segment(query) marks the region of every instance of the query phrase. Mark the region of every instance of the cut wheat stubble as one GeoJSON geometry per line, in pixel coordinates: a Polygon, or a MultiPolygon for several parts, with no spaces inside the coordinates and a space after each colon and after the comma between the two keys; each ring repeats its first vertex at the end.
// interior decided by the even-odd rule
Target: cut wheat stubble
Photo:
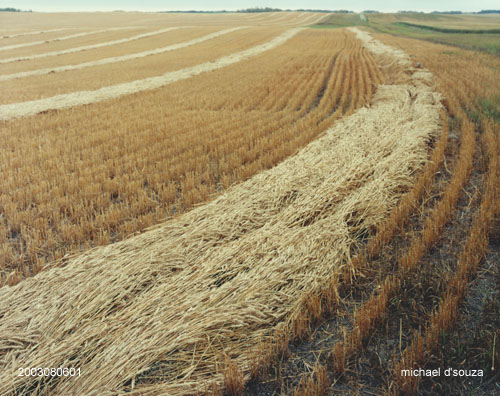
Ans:
{"type": "MultiPolygon", "coordinates": [[[[177,27],[170,27],[136,35],[130,37],[93,44],[71,48],[57,51],[53,51],[39,54],[21,56],[3,59],[0,59],[0,64],[39,59],[42,58],[61,55],[83,51],[130,42],[130,41],[137,40],[168,32],[177,29],[182,28],[182,26],[177,27]]],[[[94,34],[115,30],[122,30],[126,28],[114,28],[93,32],[94,34]]],[[[73,35],[74,39],[78,35],[73,35]]],[[[91,33],[85,33],[86,35],[91,33]]],[[[84,35],[83,33],[79,35],[84,35]]]]}
{"type": "Polygon", "coordinates": [[[19,33],[9,33],[7,32],[1,35],[1,38],[12,38],[30,35],[36,35],[40,34],[56,32],[68,30],[72,29],[76,29],[74,28],[59,28],[55,29],[49,29],[38,31],[27,32],[19,33]]]}
{"type": "Polygon", "coordinates": [[[224,376],[214,368],[227,353],[248,377],[246,350],[295,315],[302,295],[318,286],[333,273],[341,270],[359,236],[381,222],[406,188],[410,186],[413,174],[426,161],[429,139],[439,132],[439,102],[436,96],[425,94],[412,101],[407,90],[415,91],[414,86],[381,86],[370,108],[364,108],[341,120],[322,137],[274,168],[230,189],[216,200],[126,241],[93,250],[71,260],[62,268],[49,269],[13,287],[0,289],[0,331],[5,352],[0,363],[0,392],[13,389],[19,391],[36,386],[37,379],[16,377],[12,361],[15,355],[16,367],[56,367],[70,358],[88,374],[79,378],[62,378],[50,385],[50,394],[60,395],[80,392],[110,394],[127,391],[131,394],[151,395],[161,393],[176,395],[192,394],[214,379],[221,386],[224,376]],[[126,383],[134,378],[135,390],[127,388],[126,383]],[[41,335],[50,329],[50,340],[41,335]]]}
{"type": "Polygon", "coordinates": [[[4,51],[9,50],[26,47],[44,44],[56,41],[60,41],[72,39],[86,36],[96,34],[119,30],[131,29],[127,27],[116,27],[114,28],[109,28],[95,31],[78,33],[66,36],[59,37],[48,39],[31,42],[24,43],[5,46],[0,46],[0,51],[4,51]]]}
{"type": "Polygon", "coordinates": [[[13,118],[29,116],[48,110],[55,110],[68,108],[80,105],[89,104],[126,95],[162,87],[171,83],[185,79],[230,65],[260,54],[282,44],[297,34],[302,29],[298,28],[294,28],[286,31],[268,42],[256,46],[218,59],[213,62],[207,62],[194,66],[171,72],[158,76],[105,87],[92,91],[81,91],[68,94],[62,94],[47,98],[25,102],[3,105],[0,106],[0,120],[8,120],[13,118]]]}
{"type": "MultiPolygon", "coordinates": [[[[244,28],[245,27],[236,27],[234,28],[226,29],[200,37],[187,41],[169,45],[164,47],[154,49],[125,55],[113,57],[71,65],[67,65],[34,70],[4,75],[0,75],[0,81],[6,81],[18,78],[22,78],[32,76],[82,69],[88,67],[103,65],[118,62],[131,60],[153,55],[161,54],[167,52],[183,48],[203,42],[244,28]]],[[[164,32],[178,29],[181,27],[174,27],[161,31],[164,32]]]]}

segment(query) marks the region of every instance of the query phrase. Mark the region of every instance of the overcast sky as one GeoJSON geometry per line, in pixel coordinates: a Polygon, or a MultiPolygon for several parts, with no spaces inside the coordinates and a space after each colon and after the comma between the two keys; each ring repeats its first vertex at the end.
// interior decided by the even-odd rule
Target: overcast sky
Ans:
{"type": "Polygon", "coordinates": [[[267,6],[285,9],[297,9],[301,8],[314,9],[347,9],[359,12],[363,10],[372,9],[387,12],[393,12],[399,10],[414,10],[427,12],[434,11],[460,10],[465,12],[470,11],[478,11],[482,9],[496,9],[500,8],[499,0],[479,0],[475,1],[455,0],[444,0],[439,1],[431,0],[327,0],[216,0],[209,1],[195,0],[180,0],[176,1],[160,0],[0,0],[0,8],[9,7],[24,9],[31,9],[35,11],[101,11],[124,10],[152,11],[165,10],[235,10],[257,6],[263,7],[267,6]]]}

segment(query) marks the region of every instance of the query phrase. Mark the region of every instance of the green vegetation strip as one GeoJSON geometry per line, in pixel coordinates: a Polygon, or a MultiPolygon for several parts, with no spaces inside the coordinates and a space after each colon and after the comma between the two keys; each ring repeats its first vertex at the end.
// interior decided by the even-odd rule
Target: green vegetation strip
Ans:
{"type": "Polygon", "coordinates": [[[444,28],[433,26],[416,24],[405,22],[395,22],[394,25],[417,28],[438,32],[445,33],[465,33],[488,34],[496,34],[500,33],[500,29],[456,29],[444,28]]]}

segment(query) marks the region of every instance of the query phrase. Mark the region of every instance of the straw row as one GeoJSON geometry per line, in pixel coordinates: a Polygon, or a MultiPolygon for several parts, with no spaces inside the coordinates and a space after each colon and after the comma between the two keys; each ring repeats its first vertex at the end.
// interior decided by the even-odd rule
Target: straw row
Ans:
{"type": "MultiPolygon", "coordinates": [[[[93,61],[85,62],[77,64],[67,65],[60,66],[15,73],[0,75],[0,81],[4,81],[32,76],[48,74],[81,69],[89,67],[102,65],[131,60],[164,53],[197,44],[232,32],[244,28],[242,27],[236,27],[234,28],[226,29],[190,40],[154,49],[120,56],[110,57],[93,61]]],[[[181,27],[173,27],[171,28],[161,30],[164,32],[178,29],[181,27]]]]}
{"type": "Polygon", "coordinates": [[[21,36],[34,35],[40,34],[47,33],[62,31],[71,29],[73,28],[59,28],[55,29],[48,29],[39,31],[35,31],[19,33],[11,33],[4,34],[0,37],[2,38],[12,38],[21,36]]]}
{"type": "MultiPolygon", "coordinates": [[[[448,127],[446,119],[443,115],[443,131],[432,155],[430,162],[426,164],[423,172],[410,191],[392,211],[385,222],[378,227],[375,236],[371,238],[363,251],[347,263],[344,267],[343,274],[333,274],[326,283],[317,290],[310,293],[302,301],[302,308],[300,312],[287,327],[290,335],[283,337],[282,333],[278,333],[276,339],[271,342],[267,342],[257,348],[262,357],[260,362],[253,363],[253,375],[266,370],[265,366],[274,361],[273,353],[281,353],[286,350],[289,339],[302,338],[322,316],[331,314],[339,300],[338,294],[340,289],[346,289],[356,281],[357,276],[362,275],[368,265],[370,260],[378,255],[381,250],[404,224],[411,212],[415,210],[425,191],[431,183],[436,172],[443,160],[448,138],[448,127]]],[[[360,341],[357,337],[367,333],[369,329],[361,329],[357,327],[367,327],[356,323],[352,334],[353,340],[350,340],[349,349],[339,343],[333,351],[334,369],[340,374],[345,368],[346,359],[360,346],[360,341]]],[[[428,72],[410,70],[410,82],[414,87],[418,87],[417,92],[409,92],[411,98],[418,100],[419,96],[429,95],[432,91],[428,84],[430,80],[428,72]]],[[[374,309],[374,304],[369,304],[361,308],[363,312],[356,316],[363,319],[363,324],[374,313],[380,313],[382,303],[378,309],[374,309]]],[[[309,394],[316,394],[309,389],[325,388],[323,376],[319,379],[311,377],[307,381],[309,394]]],[[[390,59],[384,58],[386,64],[397,61],[398,65],[403,65],[400,54],[394,59],[395,50],[391,48],[386,55],[390,59]]],[[[436,112],[440,106],[437,101],[440,95],[434,94],[435,100],[432,111],[436,112]]],[[[378,41],[370,40],[370,45],[376,45],[378,41]]],[[[299,386],[295,391],[300,393],[304,390],[299,386]]],[[[381,294],[387,293],[383,285],[381,294]]],[[[379,51],[379,56],[385,52],[379,51]]]]}
{"type": "MultiPolygon", "coordinates": [[[[213,62],[208,62],[176,71],[166,73],[160,76],[152,77],[114,85],[105,87],[92,91],[83,91],[58,95],[48,98],[18,103],[4,105],[0,105],[0,120],[9,120],[13,118],[30,116],[42,112],[49,110],[56,110],[103,101],[126,95],[159,88],[180,80],[186,79],[196,75],[209,72],[241,61],[248,58],[256,56],[264,52],[272,49],[282,44],[298,33],[300,29],[290,29],[269,41],[246,50],[226,56],[220,58],[213,62]]],[[[219,31],[219,35],[224,34],[219,31]]]]}
{"type": "MultiPolygon", "coordinates": [[[[69,48],[67,49],[23,56],[0,59],[0,64],[3,64],[21,61],[38,59],[48,57],[61,55],[95,49],[129,42],[135,40],[141,39],[168,32],[183,27],[170,27],[145,33],[143,33],[122,39],[118,39],[104,42],[82,46],[69,48]]],[[[124,29],[126,28],[113,28],[87,33],[82,33],[69,36],[65,38],[74,38],[82,36],[82,35],[95,34],[112,30],[124,29]]],[[[16,48],[20,46],[24,46],[44,43],[47,41],[38,41],[40,42],[21,44],[16,46],[2,47],[4,50],[16,48]]],[[[61,39],[54,39],[53,41],[63,40],[61,39]]]]}
{"type": "Polygon", "coordinates": [[[22,391],[39,385],[54,395],[86,392],[104,394],[114,393],[187,395],[203,389],[214,380],[220,387],[224,381],[223,362],[230,358],[247,378],[249,374],[246,350],[281,326],[298,311],[302,295],[322,284],[325,278],[341,271],[359,237],[380,223],[399,199],[402,191],[410,187],[413,173],[426,161],[429,139],[436,134],[439,112],[436,97],[424,94],[412,101],[409,92],[416,93],[411,86],[383,86],[376,92],[371,108],[363,108],[336,123],[325,135],[274,168],[230,189],[216,200],[131,239],[91,251],[67,262],[64,267],[50,269],[13,287],[0,289],[0,313],[4,319],[0,328],[5,354],[1,362],[0,391],[22,391]],[[14,366],[56,366],[63,364],[79,367],[87,374],[79,378],[60,378],[49,383],[14,376],[14,366]]]}
{"type": "Polygon", "coordinates": [[[244,180],[263,169],[268,169],[311,141],[337,118],[371,100],[372,85],[381,79],[376,65],[351,34],[333,34],[327,31],[307,30],[265,56],[181,83],[164,90],[123,98],[116,102],[104,103],[78,111],[55,114],[9,123],[3,135],[6,176],[0,183],[2,190],[11,192],[0,197],[0,202],[5,218],[0,227],[0,260],[6,271],[17,270],[9,278],[9,283],[38,272],[45,262],[60,259],[66,252],[119,240],[164,218],[187,210],[237,181],[244,180]],[[60,134],[61,128],[65,131],[63,140],[60,134]],[[21,187],[29,180],[29,188],[21,187]],[[357,62],[358,56],[367,62],[357,62]],[[103,166],[101,158],[108,158],[103,166]]]}
{"type": "Polygon", "coordinates": [[[12,45],[4,46],[0,46],[0,51],[4,51],[9,50],[26,47],[38,45],[52,42],[57,41],[67,40],[99,33],[104,33],[117,30],[130,29],[126,27],[116,27],[114,28],[109,28],[95,31],[78,33],[70,35],[55,38],[24,43],[12,45]]]}

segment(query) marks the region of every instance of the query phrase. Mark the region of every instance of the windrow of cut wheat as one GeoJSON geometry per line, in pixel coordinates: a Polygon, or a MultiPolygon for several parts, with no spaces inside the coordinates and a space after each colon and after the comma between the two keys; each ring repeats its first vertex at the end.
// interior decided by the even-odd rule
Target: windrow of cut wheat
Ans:
{"type": "MultiPolygon", "coordinates": [[[[192,40],[222,30],[226,29],[226,27],[198,27],[185,25],[183,26],[170,27],[168,31],[160,34],[109,46],[90,49],[89,50],[57,55],[57,56],[41,58],[23,62],[0,64],[0,76],[6,76],[12,74],[30,72],[41,69],[47,69],[96,61],[107,58],[111,58],[124,56],[164,47],[192,40]]],[[[30,84],[36,84],[36,80],[30,82],[30,84]]]]}
{"type": "MultiPolygon", "coordinates": [[[[411,183],[413,174],[426,162],[429,140],[439,132],[439,106],[434,95],[423,95],[416,101],[411,101],[406,86],[380,89],[375,95],[370,108],[363,108],[340,120],[321,137],[275,167],[231,188],[217,199],[135,237],[106,247],[97,248],[66,262],[63,268],[51,268],[14,286],[0,289],[2,347],[6,352],[1,366],[0,389],[18,392],[36,388],[54,395],[70,394],[82,390],[103,394],[110,393],[189,395],[204,389],[205,384],[214,381],[219,388],[225,380],[220,366],[230,359],[232,370],[248,378],[250,370],[247,359],[247,348],[283,325],[299,311],[302,295],[317,287],[331,274],[342,270],[359,238],[381,222],[411,183]],[[88,374],[78,378],[61,378],[46,384],[41,379],[17,377],[13,370],[13,355],[17,366],[52,367],[69,359],[88,374]],[[27,303],[30,307],[29,319],[25,316],[27,303]],[[50,341],[43,336],[50,327],[50,341]],[[50,349],[54,342],[60,347],[50,349]]],[[[290,75],[289,94],[272,97],[267,90],[243,97],[235,103],[234,98],[221,98],[219,105],[232,99],[232,104],[244,109],[251,103],[256,117],[259,109],[281,116],[277,124],[263,135],[266,139],[288,121],[287,105],[300,114],[296,126],[328,125],[330,117],[337,111],[353,112],[355,103],[362,103],[362,90],[368,95],[369,74],[370,55],[346,32],[308,31],[288,48],[280,49],[290,51],[308,36],[302,53],[310,51],[321,36],[334,37],[348,44],[335,59],[319,57],[319,66],[310,65],[311,71],[326,68],[327,73],[290,75]],[[332,94],[341,87],[350,89],[340,96],[332,94]],[[323,109],[326,113],[315,114],[316,109],[323,109]],[[311,93],[307,86],[318,87],[311,93]]],[[[284,69],[273,76],[276,84],[285,78],[284,69]]],[[[199,90],[201,78],[190,88],[199,90]]],[[[225,140],[231,142],[224,134],[215,147],[225,140]]],[[[218,79],[228,78],[229,70],[218,79]]]]}
{"type": "Polygon", "coordinates": [[[126,30],[130,28],[124,27],[115,27],[113,28],[109,28],[101,30],[87,32],[77,33],[69,35],[56,37],[55,38],[35,41],[30,41],[22,43],[9,45],[0,46],[0,51],[4,51],[33,46],[49,43],[55,41],[59,41],[68,40],[72,39],[100,33],[107,33],[111,31],[118,30],[126,30]]]}
{"type": "MultiPolygon", "coordinates": [[[[461,302],[484,257],[491,226],[499,209],[499,126],[494,121],[495,109],[491,106],[500,88],[500,81],[495,71],[500,65],[499,59],[471,51],[459,50],[459,56],[450,57],[449,67],[443,68],[443,56],[450,47],[385,35],[379,35],[381,40],[409,53],[433,72],[438,89],[443,95],[447,115],[443,120],[443,132],[433,155],[435,157],[412,190],[402,201],[362,252],[345,269],[341,288],[345,288],[345,282],[351,283],[363,277],[365,270],[397,231],[406,220],[409,213],[415,209],[417,193],[430,184],[434,173],[443,156],[448,134],[448,116],[450,125],[450,135],[454,141],[458,132],[461,142],[459,154],[443,170],[452,171],[449,183],[423,223],[423,229],[413,239],[408,249],[400,255],[400,268],[398,273],[379,284],[378,290],[356,312],[351,330],[344,333],[344,341],[337,344],[333,351],[333,366],[336,374],[341,375],[351,368],[352,364],[348,365],[350,355],[361,350],[371,350],[370,338],[374,329],[385,325],[388,300],[397,301],[403,299],[403,288],[413,288],[412,280],[406,279],[411,271],[422,270],[418,266],[428,248],[434,244],[441,246],[449,237],[443,231],[446,223],[452,214],[472,169],[478,174],[484,166],[483,194],[477,194],[481,202],[463,245],[463,250],[457,254],[458,264],[447,271],[443,267],[440,277],[449,281],[444,287],[438,304],[429,316],[419,318],[418,328],[408,329],[401,321],[400,334],[412,334],[406,348],[394,353],[393,358],[380,364],[389,368],[391,372],[385,380],[387,386],[382,392],[392,395],[402,395],[419,394],[420,377],[401,376],[401,369],[424,367],[429,363],[435,365],[443,334],[447,334],[458,319],[457,314],[461,302]],[[480,132],[483,150],[475,150],[475,130],[480,132]],[[471,119],[478,121],[475,126],[471,119]]],[[[334,277],[333,284],[323,288],[323,293],[313,293],[304,300],[304,308],[310,308],[309,321],[305,324],[299,323],[302,330],[306,325],[306,332],[319,314],[325,311],[325,302],[334,308],[339,302],[338,291],[335,287],[338,283],[334,277]]],[[[323,395],[326,385],[321,365],[296,388],[296,393],[305,390],[304,395],[323,395]]],[[[499,359],[495,359],[496,332],[484,334],[485,349],[491,354],[492,368],[499,359]]],[[[276,350],[287,350],[282,346],[272,346],[276,350]]],[[[394,55],[401,54],[400,50],[393,51],[394,55]]],[[[416,277],[417,282],[422,282],[421,277],[416,277]]],[[[409,64],[405,61],[398,64],[409,64]]]]}
{"type": "MultiPolygon", "coordinates": [[[[345,339],[334,346],[332,353],[332,358],[335,371],[340,374],[345,368],[346,359],[361,348],[363,342],[369,335],[386,311],[389,300],[397,294],[402,284],[410,272],[416,270],[418,263],[430,247],[436,242],[446,223],[449,219],[457,201],[461,190],[467,180],[472,168],[472,159],[474,151],[474,132],[470,125],[465,125],[462,137],[461,149],[456,170],[440,201],[435,206],[429,216],[424,222],[421,234],[413,238],[409,247],[398,259],[398,269],[396,273],[387,277],[380,285],[377,292],[372,295],[354,314],[352,328],[345,333],[345,339]]],[[[375,52],[388,53],[401,65],[409,67],[411,63],[408,56],[400,51],[382,44],[375,40],[365,32],[358,32],[358,36],[375,52]]],[[[422,86],[427,81],[431,81],[427,72],[413,70],[413,78],[418,86],[422,86]]]]}
{"type": "MultiPolygon", "coordinates": [[[[23,78],[31,76],[37,76],[47,74],[58,73],[66,71],[82,69],[88,67],[95,66],[136,59],[171,51],[197,44],[237,30],[242,29],[242,27],[234,27],[236,28],[225,29],[186,41],[173,44],[167,46],[120,56],[110,57],[92,61],[68,65],[47,68],[15,73],[12,74],[0,75],[0,81],[5,81],[18,78],[23,78]]],[[[179,27],[175,27],[173,28],[163,29],[163,32],[179,29],[179,27]]]]}
{"type": "Polygon", "coordinates": [[[1,190],[10,192],[0,197],[0,207],[3,214],[0,224],[0,252],[2,267],[2,282],[16,283],[21,278],[38,272],[46,263],[61,259],[65,253],[115,241],[154,224],[164,218],[184,212],[230,186],[276,164],[316,137],[336,119],[369,101],[373,91],[373,84],[381,81],[382,75],[373,59],[349,33],[310,30],[301,32],[288,43],[254,59],[171,85],[168,90],[154,91],[53,114],[49,113],[3,124],[1,132],[4,150],[0,154],[5,176],[0,182],[1,190]]]}
{"type": "Polygon", "coordinates": [[[141,91],[146,85],[148,89],[157,88],[166,81],[171,82],[191,75],[210,71],[252,55],[252,52],[258,53],[268,46],[279,45],[299,31],[294,29],[268,28],[247,30],[234,27],[210,33],[206,36],[190,40],[192,45],[181,45],[183,41],[175,43],[179,46],[173,51],[161,51],[150,56],[128,59],[118,62],[113,62],[65,72],[0,82],[2,93],[0,97],[0,119],[6,120],[13,114],[25,117],[27,109],[37,106],[40,111],[73,106],[77,104],[96,102],[96,99],[82,100],[92,95],[100,100],[141,91]],[[238,59],[232,58],[246,54],[238,59]],[[109,91],[115,92],[110,96],[109,91]],[[47,102],[46,106],[40,105],[47,102]]]}
{"type": "Polygon", "coordinates": [[[47,56],[54,56],[67,50],[70,52],[74,49],[78,52],[80,47],[88,47],[90,49],[95,45],[102,43],[120,41],[140,34],[147,33],[151,29],[140,27],[118,28],[114,28],[100,29],[94,32],[88,32],[86,28],[84,32],[68,36],[68,39],[61,40],[51,39],[36,41],[29,41],[25,40],[18,44],[10,46],[6,46],[4,51],[0,51],[0,64],[3,65],[15,62],[23,63],[24,60],[45,58],[47,56]]]}

